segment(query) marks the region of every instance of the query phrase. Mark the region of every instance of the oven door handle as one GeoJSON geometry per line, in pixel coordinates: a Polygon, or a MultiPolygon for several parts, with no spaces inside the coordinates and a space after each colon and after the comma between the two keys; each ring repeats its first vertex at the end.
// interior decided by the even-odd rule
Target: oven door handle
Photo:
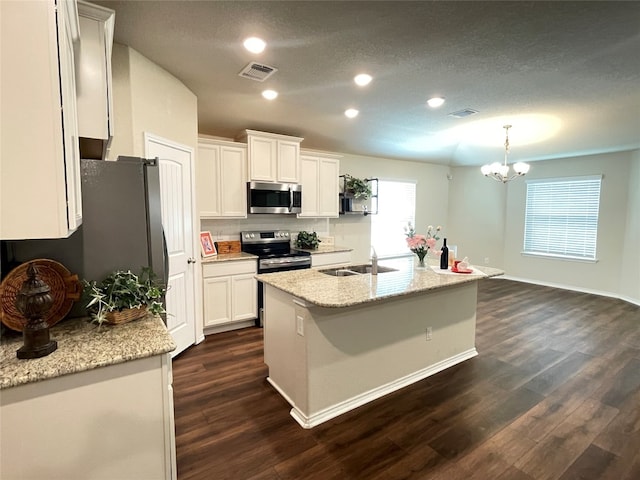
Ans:
{"type": "Polygon", "coordinates": [[[305,257],[300,257],[302,258],[291,258],[285,261],[281,261],[275,260],[276,261],[264,260],[259,263],[264,266],[269,265],[285,266],[289,264],[291,264],[310,263],[309,258],[305,257]]]}
{"type": "Polygon", "coordinates": [[[260,268],[264,270],[275,268],[279,268],[289,266],[303,265],[306,264],[311,266],[310,258],[303,257],[301,258],[293,258],[286,261],[268,260],[260,260],[260,268]]]}

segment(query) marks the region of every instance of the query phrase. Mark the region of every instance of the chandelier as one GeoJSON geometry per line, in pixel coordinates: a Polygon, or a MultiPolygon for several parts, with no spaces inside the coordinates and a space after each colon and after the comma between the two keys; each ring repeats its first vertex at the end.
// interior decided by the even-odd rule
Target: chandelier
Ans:
{"type": "Polygon", "coordinates": [[[507,162],[509,150],[509,144],[508,131],[513,125],[504,125],[506,133],[505,148],[504,163],[495,162],[491,164],[487,164],[481,167],[482,174],[495,180],[505,183],[517,177],[525,175],[529,170],[530,166],[526,163],[522,162],[518,162],[513,165],[513,173],[510,175],[510,168],[507,162]]]}

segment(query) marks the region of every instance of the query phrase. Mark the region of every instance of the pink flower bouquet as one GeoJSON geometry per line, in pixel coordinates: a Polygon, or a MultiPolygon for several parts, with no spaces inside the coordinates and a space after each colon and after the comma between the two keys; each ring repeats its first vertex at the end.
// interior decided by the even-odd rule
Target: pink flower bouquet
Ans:
{"type": "Polygon", "coordinates": [[[406,240],[408,248],[418,256],[420,267],[424,267],[424,259],[430,249],[435,249],[436,242],[439,238],[438,233],[441,229],[440,225],[434,229],[434,227],[430,225],[428,226],[426,235],[416,234],[413,226],[409,223],[405,230],[406,240]]]}

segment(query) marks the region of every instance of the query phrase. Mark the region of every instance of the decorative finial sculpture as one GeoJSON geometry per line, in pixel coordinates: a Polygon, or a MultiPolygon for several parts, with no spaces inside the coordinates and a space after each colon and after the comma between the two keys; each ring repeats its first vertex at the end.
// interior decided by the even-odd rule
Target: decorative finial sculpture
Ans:
{"type": "Polygon", "coordinates": [[[49,326],[43,317],[53,305],[53,298],[50,293],[50,286],[38,277],[38,271],[34,264],[30,264],[27,270],[27,277],[15,299],[15,306],[26,320],[23,331],[23,339],[24,345],[16,351],[18,359],[27,359],[38,358],[48,355],[57,349],[57,342],[50,339],[49,326]]]}

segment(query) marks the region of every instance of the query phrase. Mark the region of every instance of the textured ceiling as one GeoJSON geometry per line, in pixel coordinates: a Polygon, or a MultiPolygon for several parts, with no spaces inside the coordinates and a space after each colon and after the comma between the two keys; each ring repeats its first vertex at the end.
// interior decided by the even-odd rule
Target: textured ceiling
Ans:
{"type": "Polygon", "coordinates": [[[503,158],[504,124],[512,124],[510,163],[640,148],[640,2],[556,2],[296,1],[101,1],[95,2],[116,10],[115,41],[132,47],[173,74],[197,95],[199,133],[233,138],[247,128],[305,137],[303,147],[348,153],[458,165],[479,165],[503,158]],[[236,75],[250,60],[273,66],[279,71],[262,84],[236,75]],[[243,38],[255,35],[264,38],[269,45],[261,55],[253,55],[241,48],[243,38]],[[351,79],[364,70],[375,77],[369,87],[357,88],[351,79]],[[438,109],[426,108],[425,101],[434,94],[446,97],[446,103],[438,109]],[[467,107],[480,113],[460,120],[447,114],[467,107]],[[281,95],[271,103],[259,96],[265,88],[276,89],[281,95]],[[347,107],[359,108],[361,114],[351,121],[342,114],[347,107]]]}

